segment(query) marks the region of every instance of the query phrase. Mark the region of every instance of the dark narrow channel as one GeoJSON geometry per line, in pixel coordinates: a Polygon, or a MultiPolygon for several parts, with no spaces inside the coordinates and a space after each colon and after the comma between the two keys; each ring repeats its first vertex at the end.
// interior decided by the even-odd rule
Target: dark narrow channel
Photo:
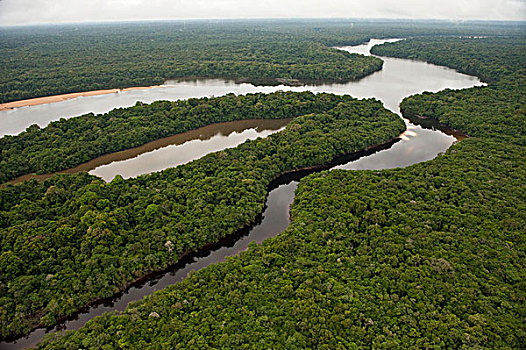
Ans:
{"type": "MultiPolygon", "coordinates": [[[[13,341],[0,343],[0,349],[24,349],[35,345],[42,340],[45,333],[68,329],[78,329],[92,318],[108,311],[123,311],[129,302],[139,300],[155,291],[184,279],[190,271],[198,270],[214,263],[224,261],[227,256],[235,255],[247,249],[249,243],[253,241],[259,243],[268,238],[275,236],[287,228],[289,224],[289,211],[299,179],[313,172],[325,169],[384,169],[407,166],[434,158],[438,154],[446,150],[454,141],[462,139],[462,135],[431,120],[419,121],[412,122],[405,120],[408,128],[397,141],[366,151],[336,159],[333,163],[315,170],[300,171],[284,175],[274,181],[269,187],[269,192],[264,211],[254,224],[194,254],[187,256],[168,270],[150,276],[147,280],[133,285],[123,292],[83,310],[51,329],[38,328],[27,336],[13,341]]],[[[391,101],[378,96],[388,107],[400,114],[398,108],[393,106],[395,98],[391,101]]],[[[403,60],[420,66],[422,62],[403,60]]],[[[372,75],[380,76],[387,73],[377,72],[372,75]]],[[[389,69],[390,65],[386,64],[383,69],[389,69]]],[[[438,71],[445,68],[434,66],[438,71]]],[[[402,98],[397,97],[398,104],[402,98]]],[[[361,49],[363,45],[356,47],[361,49]]],[[[389,63],[389,59],[383,58],[389,63]]],[[[373,77],[363,79],[373,79],[373,77]]],[[[444,88],[448,86],[446,82],[444,88]]]]}
{"type": "MultiPolygon", "coordinates": [[[[146,280],[134,284],[126,290],[96,304],[85,308],[75,315],[68,318],[55,327],[49,328],[38,328],[27,336],[11,342],[0,342],[0,349],[25,349],[35,345],[42,340],[45,334],[57,331],[78,329],[91,319],[106,312],[115,311],[123,311],[130,302],[139,300],[156,291],[178,282],[187,277],[189,273],[206,267],[211,264],[225,261],[226,257],[236,255],[248,248],[249,243],[253,242],[260,243],[267,239],[275,236],[286,229],[290,223],[289,210],[294,198],[296,189],[301,178],[318,171],[331,169],[360,167],[360,163],[362,169],[376,169],[380,159],[386,158],[394,160],[393,167],[402,167],[410,163],[416,163],[420,161],[421,154],[416,152],[413,158],[407,158],[406,147],[396,147],[404,142],[400,139],[396,139],[381,146],[335,159],[331,164],[310,170],[300,170],[283,175],[271,183],[263,212],[256,220],[254,224],[241,230],[236,233],[183,258],[177,263],[167,270],[150,275],[146,280]],[[367,164],[375,164],[369,168],[367,164]]],[[[431,120],[426,120],[425,130],[432,133],[440,132],[451,133],[454,132],[431,120]]]]}

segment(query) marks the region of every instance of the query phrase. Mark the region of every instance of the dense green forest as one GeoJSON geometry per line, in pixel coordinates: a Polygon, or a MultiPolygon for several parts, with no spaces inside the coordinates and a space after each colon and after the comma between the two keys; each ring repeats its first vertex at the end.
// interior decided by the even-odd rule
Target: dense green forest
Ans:
{"type": "Polygon", "coordinates": [[[439,65],[446,65],[466,74],[475,75],[487,82],[495,82],[503,79],[507,76],[518,73],[524,75],[525,70],[524,51],[526,44],[525,36],[513,36],[515,37],[493,38],[416,38],[395,43],[389,43],[372,47],[371,52],[376,55],[424,60],[439,65]],[[452,50],[456,53],[451,56],[452,50]],[[503,46],[507,48],[502,50],[503,46]]]}
{"type": "Polygon", "coordinates": [[[8,185],[0,189],[0,329],[2,337],[27,332],[35,325],[54,325],[57,318],[71,314],[94,299],[112,296],[134,280],[151,272],[161,270],[178,261],[182,255],[233,233],[250,224],[262,213],[270,182],[286,171],[327,164],[337,157],[393,140],[405,129],[405,124],[397,115],[387,110],[376,99],[357,100],[350,97],[324,94],[280,92],[264,96],[259,94],[240,98],[230,95],[216,101],[240,103],[231,107],[232,111],[252,108],[255,101],[270,115],[288,109],[305,114],[294,119],[283,131],[265,138],[246,142],[235,148],[213,153],[193,162],[157,173],[126,180],[119,176],[109,183],[89,174],[57,175],[43,182],[33,180],[17,185],[8,185]]]}
{"type": "MultiPolygon", "coordinates": [[[[0,67],[0,102],[72,92],[162,84],[166,79],[189,77],[212,77],[229,78],[257,83],[278,84],[285,79],[293,79],[305,82],[321,80],[344,81],[358,79],[382,68],[382,61],[377,58],[348,53],[327,47],[322,41],[308,40],[309,35],[298,30],[297,34],[242,26],[211,26],[192,26],[182,28],[180,22],[175,24],[134,26],[110,25],[102,30],[98,27],[78,26],[76,32],[66,29],[68,35],[62,35],[62,30],[50,30],[45,33],[0,32],[0,48],[2,52],[0,67]]],[[[348,35],[346,43],[357,44],[368,39],[362,35],[348,35]]]]}
{"type": "Polygon", "coordinates": [[[355,45],[366,41],[373,37],[404,37],[416,35],[431,35],[438,31],[446,35],[509,35],[521,30],[521,24],[499,23],[489,26],[479,23],[420,22],[320,21],[184,21],[159,23],[56,26],[16,28],[0,27],[0,103],[42,96],[101,89],[162,84],[166,79],[186,77],[209,77],[230,78],[257,83],[277,84],[276,78],[298,79],[304,82],[325,80],[334,81],[345,81],[360,78],[382,68],[382,61],[376,58],[350,54],[329,47],[339,45],[355,45]]]}
{"type": "Polygon", "coordinates": [[[245,119],[291,118],[309,113],[318,113],[334,108],[338,103],[351,100],[351,96],[341,97],[325,94],[315,95],[311,93],[295,94],[284,92],[277,92],[265,95],[261,93],[238,96],[231,94],[222,97],[191,99],[173,102],[165,101],[157,101],[151,104],[139,103],[135,106],[127,108],[118,108],[101,115],[88,114],[83,116],[56,121],[42,129],[35,124],[19,135],[0,138],[0,184],[22,175],[31,173],[46,174],[73,167],[102,155],[139,146],[158,139],[191,130],[214,123],[245,119]]]}
{"type": "Polygon", "coordinates": [[[472,136],[482,136],[526,145],[524,122],[526,99],[526,38],[522,37],[512,38],[491,38],[469,39],[455,38],[429,39],[417,38],[400,42],[395,45],[389,43],[375,47],[371,50],[376,54],[425,60],[435,64],[446,65],[468,74],[477,74],[491,84],[485,87],[477,87],[465,90],[455,90],[447,89],[438,93],[425,93],[404,99],[400,106],[403,113],[410,118],[417,116],[434,118],[443,123],[466,132],[472,136]],[[455,55],[451,56],[453,50],[455,55]]]}
{"type": "MultiPolygon", "coordinates": [[[[300,182],[291,214],[293,223],[283,233],[223,263],[213,265],[192,274],[186,279],[129,306],[123,314],[108,313],[92,320],[82,329],[51,337],[40,349],[188,348],[267,349],[444,348],[489,348],[518,349],[525,345],[526,263],[526,190],[524,184],[526,169],[523,67],[526,51],[521,49],[522,37],[515,40],[505,39],[476,40],[472,46],[489,60],[486,66],[482,58],[476,67],[493,80],[488,87],[413,96],[402,102],[403,111],[409,115],[431,116],[468,133],[472,137],[454,145],[444,154],[432,160],[405,168],[380,171],[331,171],[311,175],[300,182]],[[509,67],[509,75],[489,70],[485,67],[509,67]],[[491,65],[493,52],[499,57],[500,64],[491,65]],[[153,311],[160,317],[149,317],[153,311]]],[[[413,44],[419,47],[420,57],[434,62],[433,52],[447,52],[448,58],[441,62],[454,68],[465,67],[473,57],[462,53],[465,46],[462,40],[439,38],[424,46],[418,38],[389,46],[390,55],[407,57],[413,44]]],[[[45,187],[33,181],[23,186],[45,187]]]]}
{"type": "Polygon", "coordinates": [[[399,170],[346,172],[338,170],[314,175],[301,181],[292,210],[292,224],[285,232],[224,263],[212,265],[142,301],[131,304],[122,315],[103,314],[82,328],[39,348],[44,349],[115,349],[119,348],[228,349],[349,349],[368,348],[391,349],[402,348],[498,348],[519,349],[526,339],[524,320],[524,240],[525,211],[524,194],[517,200],[517,190],[524,184],[525,166],[523,148],[509,144],[470,138],[462,142],[434,161],[399,170]],[[159,314],[160,318],[148,317],[152,312],[159,314]]]}

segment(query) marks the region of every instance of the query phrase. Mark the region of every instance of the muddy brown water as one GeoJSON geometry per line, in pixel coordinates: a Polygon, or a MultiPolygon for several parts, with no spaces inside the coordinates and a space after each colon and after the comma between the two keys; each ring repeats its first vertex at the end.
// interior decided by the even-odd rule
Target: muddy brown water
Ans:
{"type": "MultiPolygon", "coordinates": [[[[177,166],[199,158],[209,153],[236,146],[248,140],[252,140],[259,137],[265,137],[273,133],[283,130],[292,118],[286,119],[260,119],[242,120],[212,124],[207,126],[153,141],[138,147],[101,156],[75,167],[57,173],[71,174],[81,171],[85,171],[102,178],[106,181],[110,181],[118,174],[126,178],[133,177],[177,166]]],[[[19,177],[9,182],[14,184],[33,178],[43,180],[52,176],[56,173],[38,175],[30,174],[19,177]]]]}

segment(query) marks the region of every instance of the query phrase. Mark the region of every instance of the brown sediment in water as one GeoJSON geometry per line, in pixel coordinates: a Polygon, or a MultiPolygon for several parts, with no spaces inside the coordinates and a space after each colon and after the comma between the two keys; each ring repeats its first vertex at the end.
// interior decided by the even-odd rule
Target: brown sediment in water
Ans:
{"type": "Polygon", "coordinates": [[[126,88],[120,89],[113,89],[97,90],[82,92],[72,93],[57,95],[41,97],[10,102],[0,104],[0,111],[22,107],[54,103],[68,100],[83,96],[85,97],[92,96],[115,93],[130,91],[135,90],[145,90],[147,89],[163,87],[162,85],[153,85],[155,86],[133,87],[126,88]]]}
{"type": "Polygon", "coordinates": [[[27,174],[6,182],[13,184],[32,179],[44,180],[56,174],[71,174],[83,171],[88,172],[100,166],[136,157],[139,155],[172,145],[179,145],[192,140],[207,140],[218,134],[229,135],[234,132],[241,132],[247,129],[255,128],[257,130],[276,130],[288,124],[293,118],[285,118],[283,119],[250,119],[225,122],[211,124],[203,127],[174,135],[156,140],[137,147],[121,151],[106,154],[79,165],[75,167],[48,174],[27,174]]]}

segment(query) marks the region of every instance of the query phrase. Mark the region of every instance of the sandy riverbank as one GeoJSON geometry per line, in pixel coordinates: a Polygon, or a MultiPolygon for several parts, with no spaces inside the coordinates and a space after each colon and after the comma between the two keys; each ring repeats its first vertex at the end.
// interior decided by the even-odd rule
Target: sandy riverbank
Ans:
{"type": "Polygon", "coordinates": [[[73,93],[58,95],[35,98],[31,99],[21,100],[0,104],[0,110],[6,110],[21,107],[52,103],[59,102],[83,96],[92,96],[99,95],[122,92],[134,90],[142,90],[160,87],[164,87],[161,85],[157,85],[155,86],[136,87],[132,87],[121,89],[114,89],[98,90],[83,92],[73,93]]]}

